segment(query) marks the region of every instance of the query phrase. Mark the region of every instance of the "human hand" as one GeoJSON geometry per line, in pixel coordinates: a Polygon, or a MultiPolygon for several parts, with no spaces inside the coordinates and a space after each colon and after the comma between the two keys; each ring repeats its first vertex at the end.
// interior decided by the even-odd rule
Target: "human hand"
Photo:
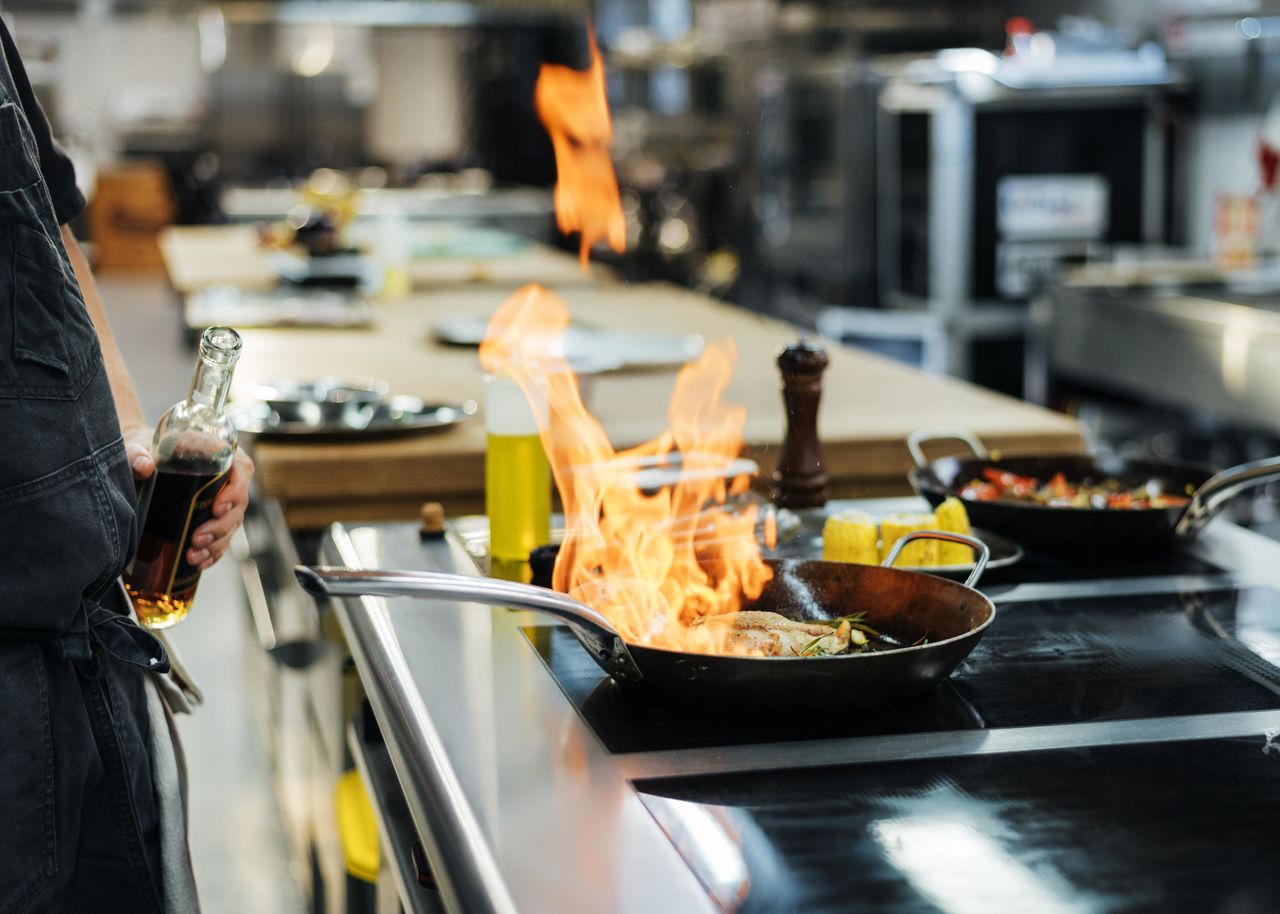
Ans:
{"type": "Polygon", "coordinates": [[[203,573],[223,556],[229,546],[232,536],[243,523],[249,495],[250,482],[254,473],[254,464],[244,451],[238,449],[234,457],[228,480],[216,498],[213,507],[213,518],[203,524],[196,530],[186,557],[188,563],[203,573]]]}
{"type": "Polygon", "coordinates": [[[146,425],[135,425],[122,430],[127,459],[135,480],[140,481],[147,479],[154,473],[156,468],[151,453],[153,430],[146,425]]]}

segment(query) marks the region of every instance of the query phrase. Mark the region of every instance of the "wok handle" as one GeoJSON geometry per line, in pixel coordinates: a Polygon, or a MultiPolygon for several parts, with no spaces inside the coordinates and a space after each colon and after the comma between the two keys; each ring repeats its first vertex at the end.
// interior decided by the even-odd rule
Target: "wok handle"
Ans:
{"type": "Polygon", "coordinates": [[[974,549],[976,557],[973,569],[963,584],[967,587],[973,588],[981,577],[990,558],[990,550],[986,543],[976,537],[952,532],[929,530],[918,530],[907,533],[896,542],[883,562],[881,567],[892,567],[902,551],[910,542],[920,539],[934,539],[966,545],[974,549]]]}
{"type": "Polygon", "coordinates": [[[1178,521],[1175,531],[1178,536],[1190,538],[1198,534],[1228,501],[1242,490],[1280,478],[1280,457],[1272,457],[1240,465],[1220,472],[1201,485],[1194,493],[1178,521]]]}
{"type": "Polygon", "coordinates": [[[553,616],[567,624],[602,667],[614,677],[639,681],[641,673],[622,638],[605,617],[595,609],[556,591],[513,582],[448,573],[411,571],[361,570],[320,567],[295,566],[295,575],[304,589],[316,596],[343,597],[377,596],[388,597],[408,597],[436,601],[451,600],[525,609],[553,616]]]}
{"type": "Polygon", "coordinates": [[[917,467],[924,467],[929,462],[921,448],[924,443],[936,440],[961,440],[967,445],[978,459],[987,459],[989,455],[987,448],[974,433],[966,429],[955,429],[945,429],[919,430],[908,435],[906,441],[907,447],[917,467]]]}

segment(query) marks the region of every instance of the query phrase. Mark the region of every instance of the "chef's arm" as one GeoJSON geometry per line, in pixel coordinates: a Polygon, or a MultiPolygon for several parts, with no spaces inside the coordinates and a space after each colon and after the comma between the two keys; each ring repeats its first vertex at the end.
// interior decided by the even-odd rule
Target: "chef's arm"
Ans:
{"type": "MultiPolygon", "coordinates": [[[[115,341],[90,267],[71,231],[63,225],[62,237],[98,337],[117,410],[128,457],[135,478],[146,479],[156,470],[151,456],[152,431],[145,418],[133,380],[115,341]]],[[[213,517],[195,531],[186,557],[188,562],[202,571],[214,564],[227,550],[233,536],[243,522],[255,465],[246,453],[237,449],[226,483],[219,492],[213,507],[213,517]]]]}
{"type": "Polygon", "coordinates": [[[150,456],[151,431],[144,414],[134,383],[113,336],[92,271],[77,241],[69,228],[64,225],[61,230],[63,242],[77,278],[88,311],[98,336],[127,451],[128,459],[136,477],[147,478],[154,470],[154,464],[150,456]]]}

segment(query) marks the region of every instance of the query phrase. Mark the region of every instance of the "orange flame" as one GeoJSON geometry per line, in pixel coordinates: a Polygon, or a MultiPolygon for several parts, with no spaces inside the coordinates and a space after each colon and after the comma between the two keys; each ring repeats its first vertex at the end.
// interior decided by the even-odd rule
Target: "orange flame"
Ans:
{"type": "Polygon", "coordinates": [[[736,514],[724,508],[727,495],[745,492],[750,480],[742,475],[729,484],[716,472],[737,456],[742,446],[746,409],[722,401],[737,353],[732,341],[708,344],[700,358],[680,370],[668,412],[669,429],[653,440],[629,450],[615,451],[598,421],[584,407],[576,378],[562,356],[562,335],[569,323],[567,307],[558,295],[531,284],[513,293],[493,316],[478,354],[486,371],[512,376],[532,402],[548,404],[540,434],[565,511],[566,535],[554,569],[554,588],[574,595],[603,612],[627,641],[696,652],[719,653],[723,633],[710,626],[688,627],[702,616],[739,610],[743,597],[755,599],[773,574],[760,557],[754,505],[736,514]],[[647,493],[637,483],[636,468],[647,463],[669,461],[676,454],[682,468],[676,484],[647,493]]]}
{"type": "Polygon", "coordinates": [[[605,240],[616,253],[625,252],[625,222],[620,202],[618,185],[608,151],[613,137],[606,97],[604,68],[592,31],[589,35],[591,63],[587,70],[580,72],[564,66],[542,64],[536,85],[534,101],[538,115],[551,137],[557,166],[557,182],[553,193],[558,228],[566,234],[575,231],[580,232],[580,259],[583,270],[587,269],[590,248],[605,240]]]}

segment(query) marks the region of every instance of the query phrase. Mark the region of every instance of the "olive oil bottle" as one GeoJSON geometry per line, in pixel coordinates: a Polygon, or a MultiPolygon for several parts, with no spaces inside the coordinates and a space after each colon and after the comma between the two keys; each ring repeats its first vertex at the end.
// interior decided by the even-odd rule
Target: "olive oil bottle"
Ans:
{"type": "Polygon", "coordinates": [[[538,432],[538,420],[522,389],[510,377],[495,375],[486,378],[485,415],[487,436],[486,457],[486,512],[489,518],[491,574],[514,565],[523,569],[532,549],[550,542],[551,479],[549,466],[538,432]]]}

